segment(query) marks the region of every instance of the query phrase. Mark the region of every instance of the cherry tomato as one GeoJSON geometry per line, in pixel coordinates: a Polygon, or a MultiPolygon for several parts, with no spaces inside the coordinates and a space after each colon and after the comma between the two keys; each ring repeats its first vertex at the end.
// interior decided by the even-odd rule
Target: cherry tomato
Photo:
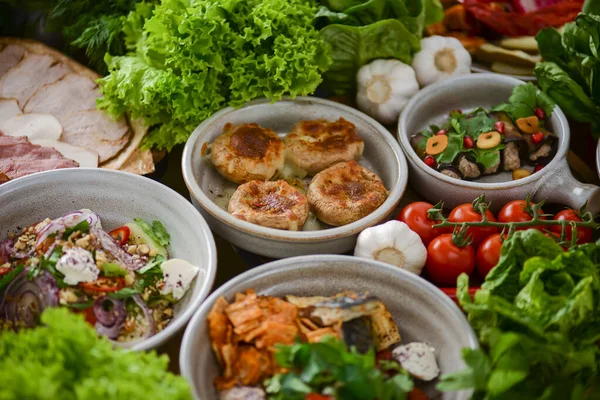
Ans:
{"type": "Polygon", "coordinates": [[[534,173],[539,172],[542,168],[543,170],[544,165],[542,164],[537,164],[534,169],[534,173]]]}
{"type": "Polygon", "coordinates": [[[91,291],[104,292],[114,292],[119,290],[125,287],[125,283],[124,279],[119,277],[113,278],[103,277],[99,277],[96,281],[90,282],[82,282],[78,284],[83,288],[91,291]]]}
{"type": "Polygon", "coordinates": [[[531,138],[532,142],[536,145],[540,144],[544,139],[545,137],[544,133],[540,132],[536,132],[538,133],[533,134],[531,138]]]}
{"type": "Polygon", "coordinates": [[[92,326],[95,326],[96,322],[96,317],[92,307],[91,307],[78,311],[84,315],[86,322],[92,326]]]}
{"type": "Polygon", "coordinates": [[[128,240],[130,235],[130,231],[129,227],[125,226],[121,226],[121,227],[115,229],[110,232],[111,237],[120,245],[126,244],[128,240]]]}
{"type": "Polygon", "coordinates": [[[424,245],[426,246],[436,237],[444,233],[444,228],[433,228],[432,226],[439,222],[429,219],[427,213],[429,209],[433,208],[432,204],[425,202],[415,202],[406,206],[400,213],[397,218],[399,220],[407,224],[410,229],[419,235],[424,245]]]}
{"type": "Polygon", "coordinates": [[[422,390],[418,388],[414,388],[408,393],[407,400],[430,400],[430,397],[422,390]]]}
{"type": "Polygon", "coordinates": [[[459,247],[453,243],[453,235],[449,233],[437,237],[431,241],[428,247],[427,255],[426,268],[432,280],[440,286],[455,286],[458,276],[462,273],[472,274],[475,266],[475,252],[472,245],[468,245],[464,247],[459,247]]]}
{"type": "MultiPolygon", "coordinates": [[[[450,297],[450,299],[454,301],[456,304],[460,306],[456,293],[456,287],[441,287],[440,290],[442,290],[446,295],[450,297]]],[[[480,288],[481,287],[469,287],[469,295],[472,297],[480,288]]]]}
{"type": "Polygon", "coordinates": [[[447,130],[443,129],[439,129],[441,130],[437,131],[435,135],[438,136],[447,135],[447,130]]]}
{"type": "Polygon", "coordinates": [[[334,397],[320,394],[316,393],[310,393],[306,395],[305,400],[334,400],[334,397]]]}
{"type": "MultiPolygon", "coordinates": [[[[458,206],[452,210],[448,219],[452,222],[480,222],[482,218],[481,214],[473,209],[473,204],[467,203],[458,206]]],[[[472,245],[476,248],[488,237],[498,232],[497,227],[470,227],[467,231],[467,235],[472,235],[473,239],[472,245]]],[[[486,215],[488,221],[495,222],[496,220],[491,211],[487,210],[486,215]]]]}
{"type": "Polygon", "coordinates": [[[434,158],[431,156],[429,155],[424,158],[424,160],[425,164],[430,167],[433,168],[435,168],[437,163],[436,162],[434,158]]]}
{"type": "Polygon", "coordinates": [[[463,140],[463,145],[465,148],[469,148],[469,149],[474,147],[475,145],[475,144],[472,138],[468,136],[465,136],[463,140]]]}
{"type": "Polygon", "coordinates": [[[477,262],[477,270],[480,276],[485,279],[491,269],[495,267],[498,263],[500,258],[500,252],[502,245],[502,235],[498,233],[485,239],[483,243],[479,247],[476,254],[477,262]]]}
{"type": "MultiPolygon", "coordinates": [[[[563,220],[580,222],[582,221],[577,212],[571,209],[567,209],[559,212],[555,215],[553,219],[559,221],[563,220]]],[[[577,227],[577,244],[588,243],[592,241],[593,232],[591,228],[577,227]]],[[[550,226],[550,231],[556,234],[559,238],[562,232],[562,228],[559,224],[554,226],[550,226]]],[[[572,226],[567,225],[565,232],[565,241],[571,241],[572,237],[572,226]]]]}
{"type": "Polygon", "coordinates": [[[498,133],[502,133],[501,134],[505,132],[505,126],[504,122],[500,121],[498,121],[494,124],[494,128],[498,133]]]}
{"type": "MultiPolygon", "coordinates": [[[[525,210],[526,206],[526,200],[515,200],[506,204],[501,210],[498,215],[498,221],[503,223],[516,222],[524,222],[532,220],[532,216],[525,210]]],[[[520,230],[535,229],[543,231],[544,227],[540,225],[538,226],[524,227],[516,228],[516,230],[520,230]]],[[[543,210],[539,209],[540,214],[543,214],[543,210]]],[[[540,219],[545,219],[545,217],[540,217],[540,219]]]]}
{"type": "Polygon", "coordinates": [[[545,119],[545,113],[543,109],[538,107],[534,110],[536,117],[541,120],[545,119]]]}

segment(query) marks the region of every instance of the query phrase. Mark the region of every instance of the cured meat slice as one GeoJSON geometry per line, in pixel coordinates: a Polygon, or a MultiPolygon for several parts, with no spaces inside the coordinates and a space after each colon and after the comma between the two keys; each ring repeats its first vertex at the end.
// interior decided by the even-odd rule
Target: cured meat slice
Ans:
{"type": "Polygon", "coordinates": [[[94,151],[71,145],[67,143],[55,140],[47,139],[39,139],[37,140],[31,140],[32,143],[45,147],[49,147],[53,148],[62,154],[66,158],[76,161],[80,167],[90,168],[94,168],[98,167],[98,154],[94,151]]]}
{"type": "Polygon", "coordinates": [[[63,127],[63,132],[61,140],[72,145],[89,149],[98,153],[100,158],[99,162],[105,161],[113,157],[126,146],[129,140],[129,129],[124,119],[116,121],[111,118],[108,114],[100,110],[91,110],[87,111],[81,111],[61,117],[60,121],[63,127]]]}
{"type": "Polygon", "coordinates": [[[25,53],[25,49],[21,46],[12,44],[8,44],[0,50],[0,76],[4,75],[8,70],[19,63],[23,57],[25,53]]]}
{"type": "Polygon", "coordinates": [[[91,110],[96,109],[96,101],[101,95],[94,81],[84,76],[77,74],[71,73],[66,75],[61,79],[50,84],[45,85],[38,89],[25,105],[24,112],[29,113],[41,113],[53,115],[60,119],[61,116],[80,111],[91,110]]]}
{"type": "Polygon", "coordinates": [[[50,147],[44,147],[30,143],[26,137],[17,137],[5,136],[0,133],[0,173],[10,179],[13,179],[33,173],[54,169],[78,167],[78,163],[72,160],[65,158],[61,153],[50,147]]]}
{"type": "Polygon", "coordinates": [[[71,71],[69,67],[61,63],[55,63],[52,57],[47,55],[31,54],[26,54],[20,62],[5,73],[0,79],[0,97],[5,98],[15,98],[22,108],[32,95],[41,87],[46,84],[54,82],[58,80],[71,71]]]}

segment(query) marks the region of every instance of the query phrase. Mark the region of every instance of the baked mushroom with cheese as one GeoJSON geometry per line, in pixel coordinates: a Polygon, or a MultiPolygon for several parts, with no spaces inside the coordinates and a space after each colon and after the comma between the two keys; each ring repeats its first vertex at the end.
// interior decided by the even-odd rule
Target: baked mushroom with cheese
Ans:
{"type": "Polygon", "coordinates": [[[263,226],[283,230],[300,230],[308,218],[309,210],[307,199],[301,192],[283,180],[275,181],[264,181],[254,180],[239,186],[229,202],[228,211],[235,218],[263,226]]]}
{"type": "Polygon", "coordinates": [[[239,125],[233,125],[229,123],[224,126],[223,134],[216,138],[211,145],[205,144],[202,149],[203,155],[209,155],[213,164],[222,176],[235,183],[243,183],[255,180],[268,180],[272,178],[283,169],[285,159],[284,144],[280,137],[270,129],[264,128],[255,123],[250,123],[239,125]]]}
{"type": "Polygon", "coordinates": [[[308,202],[320,220],[330,225],[337,226],[345,225],[361,219],[376,210],[386,199],[389,193],[381,180],[376,174],[353,161],[342,162],[326,169],[315,175],[310,184],[307,193],[308,202]]]}
{"type": "Polygon", "coordinates": [[[313,175],[339,162],[360,159],[364,149],[364,142],[358,134],[354,124],[340,117],[337,121],[331,122],[322,119],[298,122],[291,131],[284,139],[286,150],[286,159],[293,167],[305,171],[309,175],[313,175]]]}

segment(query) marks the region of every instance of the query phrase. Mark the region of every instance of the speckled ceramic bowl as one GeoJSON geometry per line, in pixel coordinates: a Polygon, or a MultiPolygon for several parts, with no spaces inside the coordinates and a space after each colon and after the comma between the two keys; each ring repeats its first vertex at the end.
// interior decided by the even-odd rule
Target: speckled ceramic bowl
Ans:
{"type": "MultiPolygon", "coordinates": [[[[291,258],[270,263],[248,271],[238,276],[219,288],[205,301],[188,326],[183,339],[180,354],[180,366],[182,375],[191,383],[195,400],[216,400],[217,396],[212,379],[221,373],[213,352],[208,332],[207,317],[215,302],[221,295],[231,302],[235,294],[251,288],[260,294],[278,296],[291,295],[314,296],[330,296],[346,290],[361,292],[368,291],[382,300],[391,313],[400,330],[403,344],[415,341],[426,342],[436,349],[436,356],[442,374],[462,369],[461,348],[466,347],[477,348],[478,342],[463,313],[444,293],[427,281],[404,270],[376,261],[347,256],[329,255],[317,255],[291,258]]],[[[468,393],[447,393],[437,398],[445,400],[461,400],[469,398],[468,393]]],[[[437,394],[434,381],[424,388],[431,395],[437,394]]]]}
{"type": "Polygon", "coordinates": [[[235,245],[248,251],[273,258],[282,258],[301,255],[324,253],[345,253],[353,248],[358,234],[366,228],[382,221],[396,208],[406,188],[408,173],[404,155],[393,136],[382,126],[373,119],[354,109],[338,103],[317,98],[299,97],[293,100],[288,98],[272,104],[266,99],[255,100],[240,109],[226,108],[205,121],[193,132],[184,149],[182,163],[183,176],[191,195],[192,201],[204,216],[214,232],[235,245]],[[220,196],[225,192],[234,190],[237,186],[221,176],[207,158],[200,155],[203,143],[210,143],[223,132],[223,126],[227,123],[239,124],[254,123],[273,130],[283,137],[299,120],[325,119],[335,121],[341,117],[353,123],[365,143],[364,153],[359,163],[375,172],[383,181],[390,194],[386,201],[373,213],[353,223],[344,226],[314,231],[286,231],[264,227],[234,218],[225,209],[218,205],[220,196]]]}
{"type": "Polygon", "coordinates": [[[566,158],[569,149],[570,133],[568,121],[562,111],[556,107],[549,122],[549,129],[559,137],[558,149],[554,158],[541,170],[525,178],[513,181],[510,172],[490,175],[475,181],[458,180],[444,175],[426,165],[418,156],[410,144],[410,136],[426,128],[431,124],[441,124],[446,120],[450,111],[458,109],[466,111],[479,107],[488,109],[494,105],[508,100],[514,87],[525,83],[517,79],[496,74],[472,74],[432,85],[421,91],[411,99],[403,111],[398,124],[398,138],[409,162],[411,186],[424,197],[434,204],[443,199],[448,207],[454,207],[462,203],[469,203],[482,194],[486,195],[496,209],[511,200],[523,199],[529,194],[537,201],[545,199],[550,202],[562,204],[578,209],[588,201],[592,211],[600,211],[600,187],[579,182],[572,176],[566,158]]]}
{"type": "Polygon", "coordinates": [[[190,289],[175,308],[174,318],[164,330],[153,336],[132,346],[133,350],[147,350],[157,347],[182,328],[210,292],[215,278],[217,260],[214,240],[206,222],[193,206],[184,198],[169,188],[150,179],[128,173],[101,169],[74,168],[49,171],[31,175],[0,185],[0,242],[10,232],[48,218],[56,218],[76,210],[87,208],[97,213],[101,219],[104,230],[113,229],[138,217],[149,221],[160,220],[171,236],[171,244],[168,249],[171,257],[184,259],[199,267],[201,271],[190,289]]]}

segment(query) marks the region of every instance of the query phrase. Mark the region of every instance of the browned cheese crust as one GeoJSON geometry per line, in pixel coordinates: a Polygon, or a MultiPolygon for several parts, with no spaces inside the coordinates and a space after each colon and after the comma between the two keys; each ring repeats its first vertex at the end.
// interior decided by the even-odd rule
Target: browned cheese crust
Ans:
{"type": "Polygon", "coordinates": [[[269,129],[263,128],[254,123],[235,126],[229,123],[224,126],[223,134],[216,138],[211,147],[211,161],[222,176],[235,183],[243,183],[255,180],[268,180],[283,169],[285,159],[284,146],[283,142],[276,133],[269,129]]]}
{"type": "Polygon", "coordinates": [[[381,180],[376,174],[360,165],[355,161],[348,161],[339,163],[320,172],[313,178],[309,186],[307,194],[309,203],[318,219],[330,225],[341,226],[354,222],[368,215],[377,209],[386,199],[389,193],[381,180]]]}
{"type": "Polygon", "coordinates": [[[298,122],[284,140],[286,147],[286,157],[289,162],[299,168],[306,171],[308,175],[313,175],[339,162],[360,159],[364,149],[364,142],[357,133],[355,125],[341,118],[334,122],[323,120],[302,121],[298,122]]]}
{"type": "Polygon", "coordinates": [[[307,198],[299,191],[283,180],[275,181],[261,181],[255,180],[239,186],[229,202],[228,210],[235,218],[263,226],[283,230],[300,230],[308,218],[309,210],[307,198]]]}

